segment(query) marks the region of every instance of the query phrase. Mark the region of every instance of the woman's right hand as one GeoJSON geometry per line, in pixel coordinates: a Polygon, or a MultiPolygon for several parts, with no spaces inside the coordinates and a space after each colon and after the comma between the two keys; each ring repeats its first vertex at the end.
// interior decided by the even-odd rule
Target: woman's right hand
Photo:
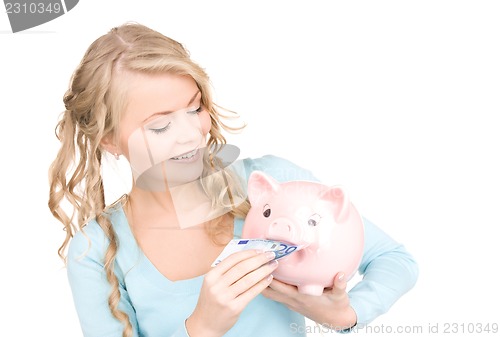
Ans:
{"type": "Polygon", "coordinates": [[[224,335],[236,322],[239,316],[248,303],[264,290],[272,281],[272,272],[276,269],[278,262],[274,260],[275,254],[271,252],[264,252],[253,250],[247,250],[232,254],[209,271],[205,276],[196,308],[186,322],[186,329],[191,337],[203,336],[207,337],[211,336],[218,337],[224,335]]]}

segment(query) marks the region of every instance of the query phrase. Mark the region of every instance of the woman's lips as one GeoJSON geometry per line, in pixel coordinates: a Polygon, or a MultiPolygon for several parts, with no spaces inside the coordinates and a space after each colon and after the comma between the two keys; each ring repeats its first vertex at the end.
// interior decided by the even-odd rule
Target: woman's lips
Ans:
{"type": "Polygon", "coordinates": [[[191,162],[196,160],[199,156],[199,149],[197,148],[189,152],[187,152],[178,156],[170,158],[170,160],[172,160],[178,162],[191,162]]]}

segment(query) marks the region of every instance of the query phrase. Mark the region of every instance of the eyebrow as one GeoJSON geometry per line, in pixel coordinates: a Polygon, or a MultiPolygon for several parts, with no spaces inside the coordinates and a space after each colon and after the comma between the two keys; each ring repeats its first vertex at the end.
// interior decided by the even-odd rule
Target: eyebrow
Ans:
{"type": "MultiPolygon", "coordinates": [[[[153,117],[157,115],[165,115],[173,112],[175,111],[160,111],[162,112],[157,112],[152,114],[143,121],[143,123],[144,123],[153,117]]],[[[199,89],[192,97],[186,105],[187,108],[196,98],[200,92],[199,89]]]]}

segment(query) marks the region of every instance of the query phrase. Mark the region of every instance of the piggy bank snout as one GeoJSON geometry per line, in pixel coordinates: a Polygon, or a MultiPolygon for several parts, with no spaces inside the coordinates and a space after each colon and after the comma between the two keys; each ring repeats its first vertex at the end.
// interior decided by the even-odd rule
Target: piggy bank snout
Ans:
{"type": "Polygon", "coordinates": [[[280,240],[295,244],[304,244],[304,236],[301,232],[300,227],[293,223],[291,220],[283,218],[278,218],[273,221],[269,226],[266,235],[268,239],[280,240]]]}

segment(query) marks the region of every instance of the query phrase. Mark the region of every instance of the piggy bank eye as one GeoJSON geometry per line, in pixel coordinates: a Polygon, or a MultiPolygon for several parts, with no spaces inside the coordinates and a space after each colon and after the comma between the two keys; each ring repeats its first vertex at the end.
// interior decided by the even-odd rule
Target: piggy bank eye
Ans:
{"type": "Polygon", "coordinates": [[[263,209],[263,214],[265,218],[266,216],[266,218],[270,216],[271,214],[271,210],[268,204],[266,204],[263,209]]]}
{"type": "Polygon", "coordinates": [[[309,218],[308,223],[309,226],[317,226],[319,223],[321,219],[321,216],[319,214],[315,213],[309,218]]]}

